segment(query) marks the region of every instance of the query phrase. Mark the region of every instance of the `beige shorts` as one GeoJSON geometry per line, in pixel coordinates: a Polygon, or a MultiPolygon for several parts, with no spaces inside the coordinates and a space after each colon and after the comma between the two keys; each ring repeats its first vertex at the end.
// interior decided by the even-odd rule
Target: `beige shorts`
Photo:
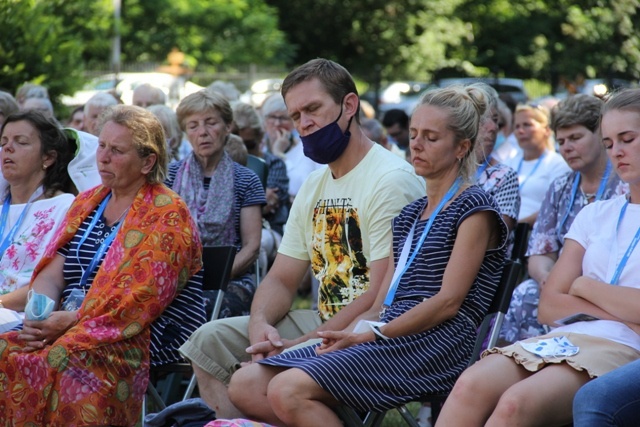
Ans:
{"type": "MultiPolygon", "coordinates": [[[[250,357],[245,350],[249,345],[248,332],[249,316],[241,316],[216,320],[205,324],[196,330],[186,342],[179,349],[182,354],[193,363],[225,384],[229,383],[232,373],[239,368],[240,363],[249,361],[250,357]]],[[[288,313],[276,326],[282,338],[291,340],[299,337],[317,328],[321,323],[317,312],[310,310],[295,310],[288,313]]]]}
{"type": "Polygon", "coordinates": [[[515,362],[531,372],[539,371],[547,365],[553,363],[558,364],[564,362],[578,371],[587,371],[591,378],[598,377],[618,367],[640,358],[640,352],[628,346],[609,340],[588,335],[572,333],[551,333],[521,341],[526,343],[535,342],[540,339],[558,336],[565,336],[575,346],[579,347],[579,352],[573,356],[565,357],[541,357],[527,351],[517,342],[506,347],[499,348],[495,347],[487,350],[482,354],[482,358],[489,354],[500,354],[513,358],[515,362]]]}

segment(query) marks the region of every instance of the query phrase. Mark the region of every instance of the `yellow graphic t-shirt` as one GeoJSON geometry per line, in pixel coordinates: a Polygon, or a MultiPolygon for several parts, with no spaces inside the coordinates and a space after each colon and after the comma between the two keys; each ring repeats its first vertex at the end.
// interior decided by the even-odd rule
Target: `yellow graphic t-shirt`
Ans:
{"type": "Polygon", "coordinates": [[[327,166],[310,174],[297,195],[291,210],[279,252],[297,259],[310,261],[313,273],[319,282],[318,309],[322,320],[328,319],[368,289],[369,283],[369,263],[389,256],[391,241],[391,222],[404,206],[425,194],[425,185],[423,180],[415,175],[410,164],[376,144],[354,169],[340,179],[334,179],[327,166]]]}

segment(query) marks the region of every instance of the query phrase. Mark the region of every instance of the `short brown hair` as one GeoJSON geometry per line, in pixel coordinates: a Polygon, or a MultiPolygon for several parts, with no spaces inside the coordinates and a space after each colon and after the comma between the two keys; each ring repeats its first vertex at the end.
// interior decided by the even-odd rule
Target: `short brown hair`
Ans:
{"type": "Polygon", "coordinates": [[[590,131],[594,132],[598,129],[603,101],[599,98],[584,94],[576,94],[568,97],[554,106],[551,112],[551,129],[556,133],[558,129],[565,128],[575,125],[582,125],[590,131]]]}
{"type": "MultiPolygon", "coordinates": [[[[340,104],[346,95],[350,93],[358,94],[355,83],[351,75],[344,67],[333,61],[321,58],[316,58],[300,66],[287,75],[283,82],[281,90],[282,95],[286,100],[286,94],[291,88],[301,83],[315,78],[319,81],[326,91],[337,104],[340,104]]],[[[356,120],[359,124],[359,116],[360,106],[358,106],[355,117],[356,120]]]]}

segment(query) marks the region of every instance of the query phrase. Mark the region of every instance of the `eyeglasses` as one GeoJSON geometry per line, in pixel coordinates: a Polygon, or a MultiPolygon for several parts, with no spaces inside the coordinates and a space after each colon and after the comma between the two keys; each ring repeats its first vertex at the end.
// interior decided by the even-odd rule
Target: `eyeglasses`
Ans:
{"type": "Polygon", "coordinates": [[[268,115],[266,116],[267,120],[268,120],[274,123],[277,122],[287,122],[291,120],[289,116],[283,115],[282,116],[276,115],[268,115]]]}

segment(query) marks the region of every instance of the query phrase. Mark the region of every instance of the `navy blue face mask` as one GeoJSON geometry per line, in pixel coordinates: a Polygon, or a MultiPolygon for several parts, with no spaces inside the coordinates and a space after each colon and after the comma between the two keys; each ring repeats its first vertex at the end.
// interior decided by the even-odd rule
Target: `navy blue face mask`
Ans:
{"type": "Polygon", "coordinates": [[[349,129],[353,116],[349,120],[346,132],[343,133],[337,122],[341,118],[342,112],[342,102],[340,114],[335,121],[307,136],[300,136],[303,146],[303,151],[306,156],[317,163],[322,164],[328,164],[333,162],[339,158],[345,150],[348,145],[351,134],[349,129]]]}

